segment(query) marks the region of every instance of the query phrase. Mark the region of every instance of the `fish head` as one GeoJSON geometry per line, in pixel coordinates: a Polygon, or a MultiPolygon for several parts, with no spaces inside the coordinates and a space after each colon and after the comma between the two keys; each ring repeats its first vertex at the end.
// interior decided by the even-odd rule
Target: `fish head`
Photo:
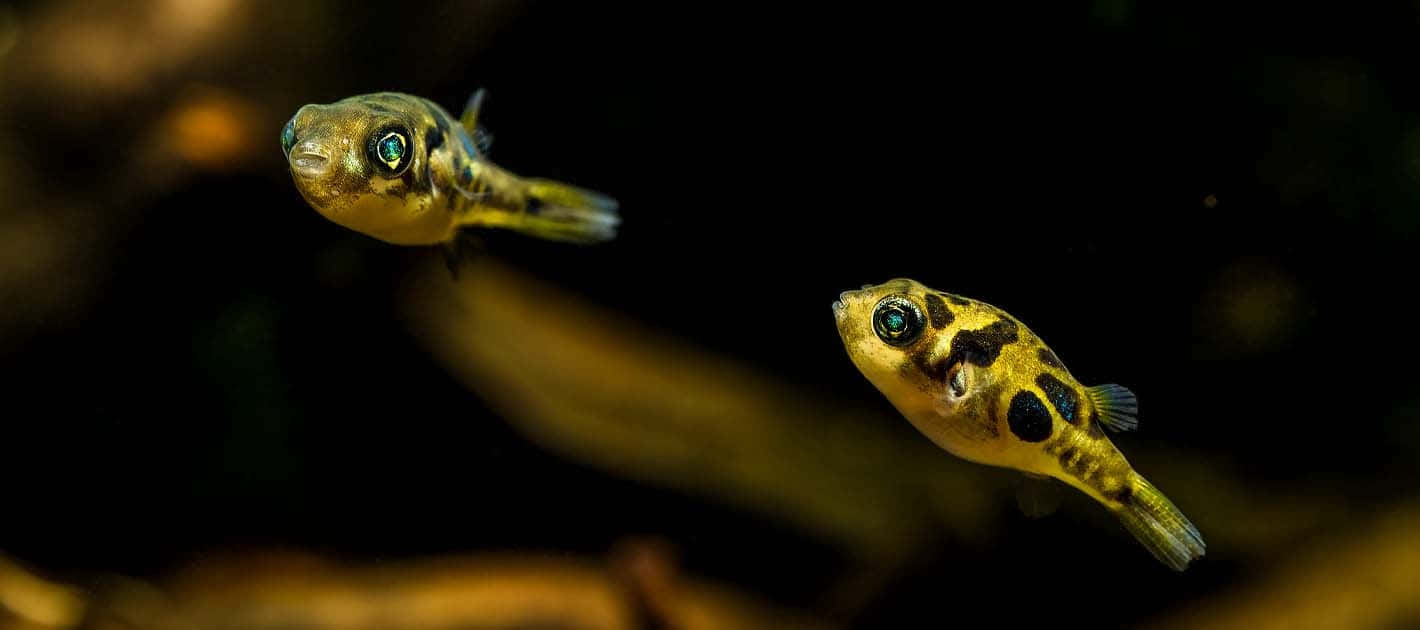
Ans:
{"type": "Polygon", "coordinates": [[[400,242],[396,236],[419,214],[430,210],[429,184],[426,163],[430,135],[416,130],[435,128],[428,107],[415,97],[390,92],[353,97],[329,104],[309,104],[300,108],[283,129],[280,141],[294,182],[304,199],[326,218],[352,229],[393,242],[400,242]]]}
{"type": "Polygon", "coordinates": [[[932,301],[939,300],[931,289],[911,279],[898,278],[879,284],[842,292],[832,306],[841,339],[850,358],[863,375],[907,415],[933,405],[930,393],[941,389],[940,363],[944,347],[949,340],[947,323],[932,301]]]}
{"type": "Polygon", "coordinates": [[[1015,384],[1025,373],[1019,368],[1025,361],[1021,342],[1027,332],[1016,320],[992,305],[932,289],[911,279],[899,278],[853,291],[844,291],[832,305],[839,333],[846,350],[856,367],[892,404],[920,430],[949,451],[973,461],[992,461],[989,450],[1003,447],[1000,430],[1010,394],[1021,387],[1015,384]]]}

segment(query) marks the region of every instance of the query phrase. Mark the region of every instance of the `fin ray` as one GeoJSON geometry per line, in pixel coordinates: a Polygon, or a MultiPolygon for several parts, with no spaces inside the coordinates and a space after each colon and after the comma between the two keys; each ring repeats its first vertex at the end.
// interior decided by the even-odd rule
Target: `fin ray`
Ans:
{"type": "Polygon", "coordinates": [[[470,97],[460,117],[460,122],[471,136],[477,130],[477,119],[486,98],[487,91],[483,88],[478,88],[470,97]]]}
{"type": "Polygon", "coordinates": [[[1100,414],[1100,422],[1107,428],[1117,432],[1131,431],[1138,429],[1138,397],[1126,387],[1115,384],[1106,384],[1087,388],[1086,392],[1100,414]]]}

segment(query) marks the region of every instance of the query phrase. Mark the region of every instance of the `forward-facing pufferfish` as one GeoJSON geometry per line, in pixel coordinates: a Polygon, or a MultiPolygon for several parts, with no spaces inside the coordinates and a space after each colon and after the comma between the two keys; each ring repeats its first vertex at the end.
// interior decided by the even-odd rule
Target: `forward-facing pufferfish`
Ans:
{"type": "Polygon", "coordinates": [[[1013,317],[992,305],[934,290],[910,279],[895,279],[883,284],[842,293],[832,306],[842,340],[854,364],[914,426],[948,452],[974,462],[1018,470],[1033,476],[1053,477],[1084,492],[1115,513],[1125,526],[1156,558],[1176,570],[1184,570],[1190,561],[1205,554],[1205,544],[1196,528],[1161,492],[1138,474],[1101,429],[1120,431],[1136,428],[1137,401],[1133,393],[1119,385],[1082,386],[1039,338],[1013,317]]]}
{"type": "Polygon", "coordinates": [[[475,226],[505,228],[552,240],[594,243],[612,238],[618,223],[617,203],[608,197],[550,180],[518,177],[487,160],[488,136],[476,123],[485,91],[479,90],[470,100],[460,120],[455,120],[436,103],[406,94],[388,92],[355,96],[327,105],[306,104],[288,121],[281,134],[281,145],[297,188],[310,205],[331,221],[380,240],[399,245],[452,245],[462,228],[475,226]]]}

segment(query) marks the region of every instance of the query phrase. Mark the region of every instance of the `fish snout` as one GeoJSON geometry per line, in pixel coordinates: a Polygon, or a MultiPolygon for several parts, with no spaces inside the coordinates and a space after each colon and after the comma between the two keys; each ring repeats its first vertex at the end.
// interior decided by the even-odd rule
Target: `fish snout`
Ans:
{"type": "Polygon", "coordinates": [[[312,141],[306,141],[295,145],[288,156],[289,164],[292,171],[299,176],[311,179],[318,179],[325,175],[330,169],[330,155],[327,149],[319,143],[312,141]]]}
{"type": "Polygon", "coordinates": [[[832,309],[836,316],[841,317],[845,315],[847,310],[858,298],[862,291],[848,290],[840,293],[837,300],[832,303],[832,309]]]}

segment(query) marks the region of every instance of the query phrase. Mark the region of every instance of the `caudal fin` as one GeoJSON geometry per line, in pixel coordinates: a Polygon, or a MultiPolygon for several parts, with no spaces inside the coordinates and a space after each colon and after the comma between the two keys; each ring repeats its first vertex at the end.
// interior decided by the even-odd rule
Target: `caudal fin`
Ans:
{"type": "Polygon", "coordinates": [[[1156,488],[1141,476],[1136,474],[1133,478],[1131,496],[1117,512],[1125,527],[1160,561],[1178,571],[1186,569],[1190,561],[1204,555],[1206,546],[1199,532],[1187,518],[1156,488]]]}
{"type": "Polygon", "coordinates": [[[528,179],[527,184],[527,208],[505,227],[545,239],[583,243],[592,243],[610,240],[615,237],[619,219],[616,201],[601,194],[554,181],[542,179],[528,179]]]}

